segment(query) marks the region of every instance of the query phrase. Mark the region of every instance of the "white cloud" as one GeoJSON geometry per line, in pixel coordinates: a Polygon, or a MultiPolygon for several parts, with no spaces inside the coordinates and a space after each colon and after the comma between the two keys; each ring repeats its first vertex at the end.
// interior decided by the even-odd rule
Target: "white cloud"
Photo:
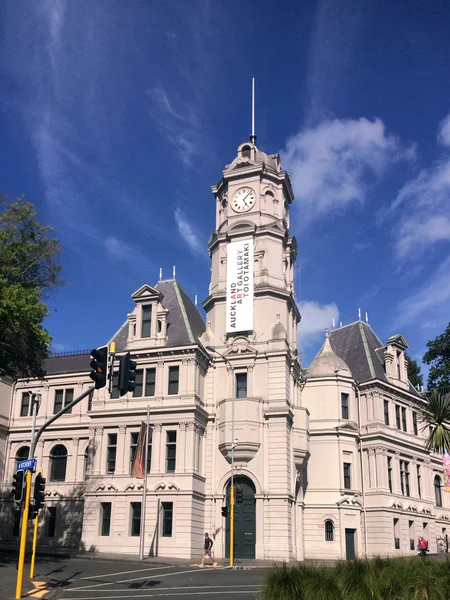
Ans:
{"type": "Polygon", "coordinates": [[[111,259],[124,260],[131,258],[134,254],[133,250],[130,245],[119,239],[113,236],[111,236],[106,238],[104,244],[109,256],[111,259]]]}
{"type": "Polygon", "coordinates": [[[193,105],[189,105],[183,98],[174,94],[170,98],[168,91],[160,83],[148,93],[153,105],[152,116],[169,143],[174,147],[180,159],[186,167],[191,166],[194,158],[199,153],[201,131],[198,114],[193,105]]]}
{"type": "Polygon", "coordinates": [[[450,256],[438,266],[438,267],[431,275],[426,283],[417,291],[401,303],[398,308],[398,316],[396,322],[396,326],[422,321],[431,317],[434,325],[440,321],[444,323],[448,323],[448,318],[450,303],[450,256]]]}
{"type": "Polygon", "coordinates": [[[199,236],[195,232],[192,226],[188,221],[185,215],[178,206],[174,212],[174,217],[179,231],[182,237],[189,247],[194,254],[202,256],[205,256],[205,250],[203,245],[201,242],[199,236]]]}
{"type": "Polygon", "coordinates": [[[413,158],[415,151],[412,146],[404,147],[395,136],[386,132],[383,122],[379,119],[369,120],[364,117],[357,120],[336,119],[324,121],[317,126],[305,129],[287,140],[285,151],[281,152],[284,168],[290,172],[296,197],[303,206],[302,217],[311,218],[327,213],[341,211],[353,203],[365,201],[370,184],[379,180],[393,163],[413,158]]]}
{"type": "Polygon", "coordinates": [[[323,337],[325,328],[332,326],[333,318],[337,323],[339,316],[339,310],[335,303],[322,305],[314,301],[305,301],[298,304],[302,318],[299,327],[299,344],[303,346],[307,345],[323,337]]]}
{"type": "Polygon", "coordinates": [[[446,156],[430,168],[422,170],[417,177],[407,182],[399,192],[390,209],[390,213],[396,213],[398,216],[394,224],[393,233],[396,240],[395,247],[397,258],[416,260],[419,253],[437,242],[445,240],[450,241],[450,157],[446,156]]]}
{"type": "Polygon", "coordinates": [[[450,147],[450,112],[445,119],[440,123],[438,131],[438,140],[441,144],[445,146],[450,147]]]}

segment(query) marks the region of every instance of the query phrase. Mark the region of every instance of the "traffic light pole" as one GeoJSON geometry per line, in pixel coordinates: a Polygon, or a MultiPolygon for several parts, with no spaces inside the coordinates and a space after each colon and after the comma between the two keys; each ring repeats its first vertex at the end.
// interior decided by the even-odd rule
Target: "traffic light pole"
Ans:
{"type": "Polygon", "coordinates": [[[37,432],[32,440],[30,450],[29,457],[32,458],[34,457],[35,450],[40,437],[45,430],[56,420],[61,416],[67,412],[71,411],[72,407],[79,403],[83,399],[89,395],[89,394],[95,390],[95,386],[91,386],[85,391],[70,403],[44,423],[40,429],[37,432]]]}
{"type": "MultiPolygon", "coordinates": [[[[30,578],[31,580],[34,576],[35,561],[37,541],[38,525],[38,521],[39,509],[38,511],[37,509],[36,514],[34,521],[34,530],[33,535],[32,552],[30,570],[30,578]]],[[[40,472],[38,473],[42,475],[42,468],[38,471],[40,472]]],[[[35,496],[36,498],[36,493],[35,496]]]]}
{"type": "Polygon", "coordinates": [[[19,555],[17,580],[16,587],[16,600],[21,598],[22,592],[23,575],[26,543],[28,519],[30,497],[31,493],[31,482],[32,476],[31,471],[26,471],[25,480],[25,498],[24,509],[22,515],[21,531],[19,555]]]}

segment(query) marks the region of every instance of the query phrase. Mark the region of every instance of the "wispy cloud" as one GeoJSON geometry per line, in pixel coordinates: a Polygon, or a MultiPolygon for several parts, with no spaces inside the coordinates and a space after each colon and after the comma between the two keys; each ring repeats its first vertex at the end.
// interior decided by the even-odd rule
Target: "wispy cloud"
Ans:
{"type": "Polygon", "coordinates": [[[326,214],[341,212],[353,203],[364,203],[371,185],[379,181],[393,163],[413,159],[416,150],[411,146],[404,146],[397,137],[387,132],[383,123],[380,119],[369,120],[364,117],[357,120],[336,119],[324,121],[315,127],[306,128],[287,141],[285,150],[281,151],[284,167],[291,175],[296,196],[302,205],[302,221],[326,214]]]}
{"type": "Polygon", "coordinates": [[[300,346],[303,347],[310,345],[318,341],[323,337],[325,328],[330,328],[334,318],[337,323],[339,316],[339,309],[335,303],[322,305],[314,301],[305,301],[298,304],[302,318],[299,327],[298,337],[300,346]]]}
{"type": "Polygon", "coordinates": [[[124,241],[112,236],[108,236],[105,240],[104,244],[110,258],[120,260],[126,260],[134,256],[134,251],[132,247],[124,241]]]}
{"type": "MultiPolygon", "coordinates": [[[[429,168],[424,169],[414,178],[410,180],[402,187],[388,212],[388,216],[395,217],[393,232],[396,241],[395,246],[397,259],[408,259],[417,260],[418,255],[438,242],[445,241],[450,241],[450,155],[444,152],[440,160],[429,168]]],[[[438,133],[438,139],[443,145],[450,144],[450,115],[441,123],[438,133]]]]}
{"type": "Polygon", "coordinates": [[[396,321],[396,326],[403,326],[415,322],[419,323],[425,320],[430,321],[431,316],[434,327],[437,322],[445,325],[449,319],[450,293],[450,257],[449,257],[441,263],[435,271],[431,273],[426,283],[401,303],[398,308],[398,315],[396,321]]]}
{"type": "Polygon", "coordinates": [[[188,220],[186,216],[178,206],[174,212],[174,217],[180,234],[189,247],[193,254],[204,257],[205,255],[205,248],[200,239],[199,235],[195,232],[193,227],[188,220]]]}

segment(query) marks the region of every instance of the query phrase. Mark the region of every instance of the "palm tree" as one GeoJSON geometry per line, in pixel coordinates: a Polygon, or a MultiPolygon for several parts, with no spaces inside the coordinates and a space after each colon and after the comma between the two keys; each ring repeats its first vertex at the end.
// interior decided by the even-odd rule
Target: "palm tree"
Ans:
{"type": "Polygon", "coordinates": [[[424,429],[429,427],[429,435],[426,444],[427,450],[434,451],[440,453],[446,452],[450,453],[450,393],[444,394],[435,389],[427,393],[426,399],[426,403],[421,410],[421,419],[424,424],[424,429]]]}

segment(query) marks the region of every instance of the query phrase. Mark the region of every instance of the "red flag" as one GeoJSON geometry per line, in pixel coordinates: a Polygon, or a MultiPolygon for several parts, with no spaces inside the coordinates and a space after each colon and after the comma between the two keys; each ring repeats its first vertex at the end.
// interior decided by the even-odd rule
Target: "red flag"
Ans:
{"type": "MultiPolygon", "coordinates": [[[[145,477],[145,448],[147,436],[147,424],[144,422],[142,422],[138,438],[135,457],[133,463],[131,474],[132,476],[137,478],[144,479],[145,477]]],[[[153,428],[149,426],[148,428],[151,440],[153,428]]]]}

